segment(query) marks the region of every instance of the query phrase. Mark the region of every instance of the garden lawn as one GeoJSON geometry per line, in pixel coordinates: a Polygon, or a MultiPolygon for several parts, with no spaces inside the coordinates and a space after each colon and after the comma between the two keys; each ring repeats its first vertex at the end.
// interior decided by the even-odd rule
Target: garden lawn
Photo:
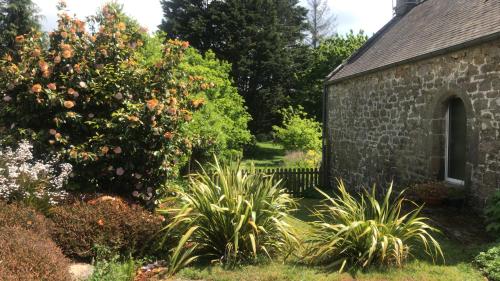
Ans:
{"type": "MultiPolygon", "coordinates": [[[[486,280],[476,268],[471,263],[473,259],[478,253],[486,248],[487,244],[481,241],[464,243],[456,240],[440,236],[439,239],[445,255],[446,263],[440,262],[436,265],[424,258],[420,260],[414,259],[401,269],[379,270],[373,269],[366,272],[359,272],[353,275],[348,273],[339,274],[335,272],[326,272],[321,268],[309,267],[297,264],[291,261],[285,264],[279,261],[274,261],[267,264],[255,266],[244,266],[231,270],[224,269],[219,266],[195,266],[183,269],[176,276],[174,280],[230,281],[234,280],[247,281],[315,281],[354,280],[379,281],[383,280],[428,281],[482,281],[486,280]]],[[[313,199],[301,199],[299,210],[295,212],[296,219],[292,219],[288,222],[294,225],[301,236],[307,236],[310,227],[304,222],[312,219],[307,210],[320,201],[313,199]]]]}
{"type": "Polygon", "coordinates": [[[272,142],[258,142],[252,149],[252,151],[248,152],[242,162],[243,166],[249,167],[253,161],[256,168],[277,168],[283,166],[283,157],[285,156],[285,152],[284,148],[280,145],[272,142]]]}

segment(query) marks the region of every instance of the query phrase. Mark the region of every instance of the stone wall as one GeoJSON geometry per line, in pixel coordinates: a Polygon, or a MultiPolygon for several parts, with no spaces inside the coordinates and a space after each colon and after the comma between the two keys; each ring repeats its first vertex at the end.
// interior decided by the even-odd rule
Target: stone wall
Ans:
{"type": "Polygon", "coordinates": [[[465,185],[468,189],[473,202],[482,205],[487,197],[500,187],[500,39],[451,53],[399,66],[343,81],[328,86],[326,112],[327,123],[326,138],[327,138],[329,178],[333,182],[335,178],[342,178],[354,187],[365,186],[375,183],[384,184],[392,180],[400,186],[432,179],[442,180],[444,176],[445,116],[449,99],[455,97],[461,98],[465,105],[467,117],[467,157],[465,185]]]}

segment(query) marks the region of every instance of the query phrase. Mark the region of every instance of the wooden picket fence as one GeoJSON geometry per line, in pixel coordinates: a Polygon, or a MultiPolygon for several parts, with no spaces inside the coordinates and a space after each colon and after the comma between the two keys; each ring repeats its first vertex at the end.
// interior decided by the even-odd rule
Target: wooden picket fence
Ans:
{"type": "Polygon", "coordinates": [[[257,172],[259,172],[271,175],[274,174],[273,180],[275,183],[282,179],[282,185],[287,191],[289,193],[294,196],[302,196],[308,191],[320,186],[321,174],[320,169],[306,168],[274,168],[272,169],[257,169],[257,172]]]}

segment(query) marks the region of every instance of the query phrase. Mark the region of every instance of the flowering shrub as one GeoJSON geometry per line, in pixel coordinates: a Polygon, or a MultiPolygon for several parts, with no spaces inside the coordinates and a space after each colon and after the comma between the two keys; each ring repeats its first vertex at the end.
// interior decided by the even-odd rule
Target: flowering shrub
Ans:
{"type": "Polygon", "coordinates": [[[71,205],[62,205],[51,209],[49,216],[54,223],[51,233],[54,240],[62,249],[65,254],[71,257],[88,260],[96,255],[97,247],[103,247],[110,250],[114,253],[129,254],[136,256],[143,254],[150,254],[155,251],[159,241],[156,235],[161,229],[163,224],[163,217],[155,216],[137,205],[130,206],[118,198],[104,196],[86,203],[81,202],[71,205]]]}
{"type": "Polygon", "coordinates": [[[46,201],[50,204],[54,204],[66,197],[67,193],[63,189],[63,185],[69,177],[73,167],[67,163],[58,164],[58,157],[53,157],[47,161],[35,160],[32,151],[32,145],[26,141],[21,141],[16,151],[9,147],[0,151],[0,198],[10,201],[28,201],[39,200],[46,201]]]}
{"type": "Polygon", "coordinates": [[[17,37],[18,49],[15,55],[18,60],[6,55],[0,62],[0,85],[7,85],[0,89],[0,130],[6,142],[15,142],[26,137],[34,143],[36,153],[58,152],[74,165],[75,182],[81,185],[111,189],[134,194],[141,198],[150,199],[156,187],[164,183],[168,176],[175,172],[177,164],[192,144],[180,132],[181,127],[192,119],[193,113],[202,104],[191,99],[192,94],[211,87],[202,77],[192,77],[179,70],[178,65],[189,43],[175,40],[169,41],[162,46],[162,58],[153,65],[145,66],[138,63],[136,57],[138,48],[143,44],[142,37],[145,32],[138,24],[124,15],[117,4],[106,4],[101,12],[89,19],[90,32],[85,29],[86,22],[71,17],[64,12],[64,4],[59,4],[58,28],[50,33],[48,43],[37,33],[17,37]]]}

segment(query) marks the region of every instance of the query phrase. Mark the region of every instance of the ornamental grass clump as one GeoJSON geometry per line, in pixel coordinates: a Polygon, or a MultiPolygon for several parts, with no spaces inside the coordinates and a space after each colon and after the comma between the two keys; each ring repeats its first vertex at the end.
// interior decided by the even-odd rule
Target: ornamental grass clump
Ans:
{"type": "Polygon", "coordinates": [[[178,264],[186,265],[189,256],[200,255],[216,260],[227,266],[233,266],[240,263],[247,263],[256,262],[259,257],[272,257],[282,253],[286,258],[299,243],[291,225],[286,222],[290,212],[294,208],[295,202],[281,187],[280,183],[273,183],[273,177],[257,172],[252,168],[248,171],[243,171],[238,163],[232,163],[228,165],[221,165],[216,159],[210,170],[201,169],[201,172],[191,176],[189,187],[179,193],[180,209],[163,210],[164,213],[174,214],[173,220],[167,228],[167,236],[174,231],[181,229],[182,236],[179,245],[183,244],[188,250],[189,255],[180,254],[183,250],[181,246],[173,250],[171,263],[173,267],[179,268],[178,264]]]}
{"type": "Polygon", "coordinates": [[[306,241],[308,245],[304,259],[311,264],[326,266],[331,269],[338,269],[339,271],[365,269],[371,266],[392,266],[401,267],[415,251],[422,250],[434,260],[444,256],[439,244],[431,234],[439,231],[427,224],[427,218],[419,216],[423,207],[401,197],[403,193],[393,195],[392,183],[381,200],[377,199],[375,187],[371,192],[366,191],[357,197],[348,193],[342,181],[338,183],[337,194],[332,197],[320,191],[325,197],[324,203],[315,210],[317,221],[313,222],[311,235],[306,241]],[[408,206],[414,206],[414,208],[407,212],[403,210],[408,206]]]}

